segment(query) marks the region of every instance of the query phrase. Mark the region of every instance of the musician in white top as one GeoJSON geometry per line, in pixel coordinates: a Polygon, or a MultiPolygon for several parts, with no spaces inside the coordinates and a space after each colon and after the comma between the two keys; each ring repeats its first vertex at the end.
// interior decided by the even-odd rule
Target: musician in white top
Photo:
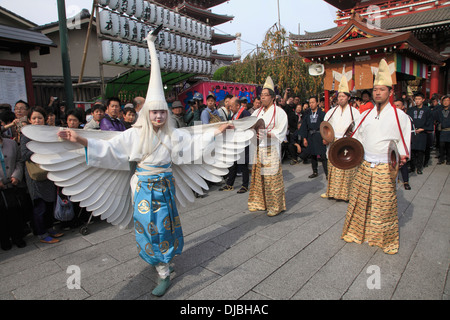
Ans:
{"type": "MultiPolygon", "coordinates": [[[[351,97],[347,79],[344,75],[340,82],[338,93],[338,105],[334,108],[328,111],[324,119],[332,126],[335,136],[335,140],[343,138],[346,134],[348,129],[353,130],[349,127],[359,119],[360,115],[359,111],[355,108],[349,106],[348,102],[351,97]]],[[[322,198],[335,198],[333,199],[348,201],[349,199],[349,194],[352,182],[357,169],[355,168],[344,170],[334,167],[330,160],[328,162],[328,183],[327,192],[321,195],[322,198]]],[[[325,139],[323,142],[327,147],[327,159],[330,145],[325,139]]]]}
{"type": "Polygon", "coordinates": [[[281,144],[285,138],[287,133],[288,123],[287,115],[283,109],[275,105],[274,100],[275,100],[274,85],[272,79],[268,76],[261,95],[262,107],[255,111],[252,116],[264,121],[264,128],[257,132],[259,143],[256,152],[256,160],[253,164],[248,205],[250,211],[267,211],[267,216],[275,216],[286,209],[286,204],[280,154],[281,154],[281,144]]]}
{"type": "Polygon", "coordinates": [[[388,158],[389,144],[393,141],[397,147],[400,157],[400,166],[405,165],[410,155],[411,131],[411,122],[405,113],[398,110],[388,102],[393,94],[391,73],[384,58],[380,63],[379,71],[376,77],[373,90],[375,105],[373,109],[365,111],[356,125],[356,131],[353,136],[361,142],[365,150],[364,160],[359,167],[350,194],[350,199],[345,222],[341,238],[348,242],[362,243],[367,242],[372,246],[379,246],[386,254],[396,254],[399,249],[399,235],[396,184],[397,172],[393,172],[389,169],[388,158]]]}

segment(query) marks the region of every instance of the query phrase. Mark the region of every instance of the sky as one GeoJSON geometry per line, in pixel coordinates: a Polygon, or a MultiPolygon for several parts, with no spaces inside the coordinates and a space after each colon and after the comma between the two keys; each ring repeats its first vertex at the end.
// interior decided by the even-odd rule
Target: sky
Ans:
{"type": "MultiPolygon", "coordinates": [[[[235,16],[233,21],[216,26],[217,33],[234,35],[241,32],[241,53],[243,57],[251,52],[263,41],[266,31],[278,21],[278,9],[277,0],[230,0],[211,9],[213,13],[235,16]]],[[[289,32],[296,34],[301,33],[319,31],[335,27],[336,9],[322,0],[279,0],[281,25],[289,32]]],[[[58,20],[57,5],[57,0],[0,0],[0,6],[5,8],[37,24],[41,25],[58,20]]],[[[92,7],[92,0],[65,0],[66,10],[66,16],[70,17],[75,15],[85,8],[91,11],[92,7]]],[[[212,47],[222,54],[237,54],[237,45],[234,41],[226,44],[212,47]]]]}

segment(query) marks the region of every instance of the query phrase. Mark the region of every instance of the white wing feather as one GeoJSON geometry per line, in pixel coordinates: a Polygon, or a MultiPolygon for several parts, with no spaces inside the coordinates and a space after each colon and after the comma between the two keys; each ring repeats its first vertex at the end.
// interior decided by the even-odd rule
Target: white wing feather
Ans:
{"type": "MultiPolygon", "coordinates": [[[[203,190],[210,189],[205,181],[220,182],[224,176],[228,173],[228,169],[239,159],[254,136],[254,131],[251,129],[257,121],[257,117],[247,117],[242,119],[228,122],[234,126],[234,129],[227,130],[224,134],[220,134],[216,136],[213,145],[206,146],[203,152],[204,162],[199,164],[195,158],[189,163],[173,164],[172,169],[175,180],[176,194],[177,199],[180,204],[185,207],[190,202],[194,202],[195,198],[192,191],[203,194],[203,190]]],[[[185,132],[189,132],[192,136],[200,132],[221,126],[225,122],[184,128],[185,132]]]]}
{"type": "MultiPolygon", "coordinates": [[[[86,163],[84,146],[59,139],[56,133],[63,128],[31,125],[23,128],[22,133],[32,140],[26,146],[34,153],[31,159],[40,165],[43,169],[48,171],[48,178],[58,186],[62,187],[62,193],[69,196],[72,201],[79,202],[80,206],[85,208],[95,216],[99,216],[113,225],[118,225],[123,228],[129,226],[132,219],[133,212],[131,204],[131,194],[129,184],[132,172],[89,167],[86,163]]],[[[88,139],[110,140],[121,132],[73,129],[81,136],[88,139]]]]}
{"type": "MultiPolygon", "coordinates": [[[[118,225],[122,228],[132,225],[133,209],[131,203],[131,190],[128,183],[133,172],[89,167],[86,163],[84,146],[62,140],[57,137],[57,132],[63,128],[33,125],[24,127],[22,132],[32,140],[26,145],[34,154],[31,159],[48,171],[48,178],[62,188],[63,193],[70,196],[73,201],[78,202],[95,216],[99,216],[104,220],[114,225],[118,225]]],[[[250,129],[257,121],[256,117],[247,117],[243,119],[227,122],[234,126],[235,130],[228,130],[226,134],[217,136],[213,146],[209,146],[210,150],[203,150],[214,157],[207,163],[197,164],[194,158],[191,163],[175,164],[172,167],[175,180],[176,200],[184,207],[195,200],[193,190],[199,194],[209,189],[206,181],[219,182],[233,164],[248,145],[254,134],[250,129]]],[[[75,129],[80,136],[89,139],[109,140],[121,132],[79,130],[75,129]]],[[[210,124],[210,125],[192,127],[185,129],[193,136],[200,130],[219,128],[223,123],[210,124]]]]}

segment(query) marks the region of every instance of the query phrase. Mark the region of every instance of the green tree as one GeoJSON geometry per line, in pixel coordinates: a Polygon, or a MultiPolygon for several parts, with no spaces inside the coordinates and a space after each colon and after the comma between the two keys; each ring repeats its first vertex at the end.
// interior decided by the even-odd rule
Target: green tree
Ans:
{"type": "Polygon", "coordinates": [[[279,29],[276,24],[266,32],[265,38],[261,46],[256,49],[242,61],[225,68],[217,80],[245,83],[263,84],[267,76],[271,76],[275,84],[282,93],[286,88],[291,88],[294,94],[300,96],[303,100],[313,95],[320,95],[323,91],[323,76],[316,77],[310,76],[308,70],[309,66],[298,53],[295,46],[289,42],[287,33],[284,28],[279,29]]]}

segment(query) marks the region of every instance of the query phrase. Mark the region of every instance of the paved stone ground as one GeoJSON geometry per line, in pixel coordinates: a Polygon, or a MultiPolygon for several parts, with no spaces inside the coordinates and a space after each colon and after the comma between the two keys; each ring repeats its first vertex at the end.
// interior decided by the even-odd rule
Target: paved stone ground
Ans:
{"type": "MultiPolygon", "coordinates": [[[[397,299],[446,300],[450,298],[449,272],[450,208],[450,165],[429,166],[421,176],[413,174],[410,179],[412,190],[406,191],[399,186],[400,252],[395,255],[386,255],[380,249],[363,244],[347,244],[340,237],[348,203],[319,198],[326,188],[326,181],[319,165],[319,178],[310,180],[311,166],[302,164],[291,166],[285,161],[283,168],[287,200],[287,211],[275,217],[268,217],[264,212],[250,213],[247,209],[248,194],[217,191],[218,186],[213,186],[208,195],[180,211],[185,238],[185,248],[182,255],[174,259],[175,270],[170,291],[161,299],[192,300],[240,299],[253,300],[267,300],[312,299],[325,300],[352,299],[383,300],[397,299]],[[369,289],[368,284],[378,284],[371,279],[380,275],[379,289],[369,289]]],[[[130,300],[156,299],[150,294],[157,281],[156,272],[138,257],[132,230],[120,230],[102,221],[95,221],[89,228],[91,233],[83,237],[76,229],[67,232],[60,243],[53,245],[42,244],[32,235],[27,236],[27,248],[0,252],[0,300],[44,299],[71,300],[96,299],[111,300],[115,299],[130,300]],[[73,274],[67,268],[73,265],[79,266],[81,273],[80,289],[68,289],[67,280],[73,274]]],[[[242,181],[237,177],[236,185],[242,181]]]]}

